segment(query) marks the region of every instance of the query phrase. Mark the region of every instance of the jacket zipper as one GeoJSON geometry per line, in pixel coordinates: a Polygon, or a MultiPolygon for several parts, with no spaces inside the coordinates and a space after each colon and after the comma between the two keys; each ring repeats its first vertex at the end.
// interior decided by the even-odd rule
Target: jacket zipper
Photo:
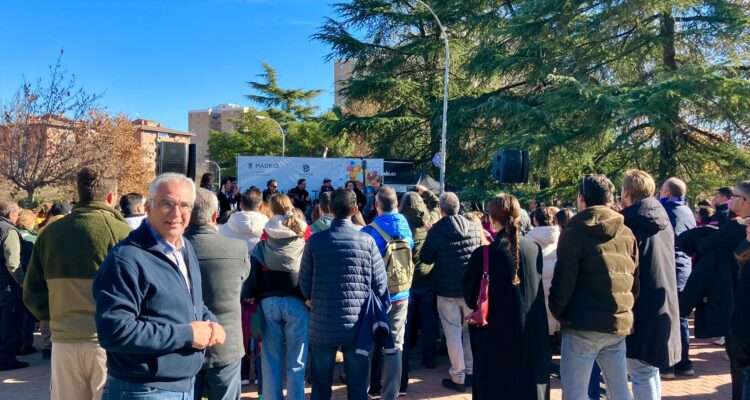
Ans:
{"type": "MultiPolygon", "coordinates": [[[[194,321],[199,321],[197,314],[197,310],[193,295],[190,290],[184,277],[179,269],[179,266],[174,265],[173,261],[168,257],[160,252],[151,252],[156,253],[158,257],[166,260],[172,268],[173,272],[177,274],[180,281],[187,292],[188,296],[191,301],[194,318],[194,321]]],[[[189,267],[186,263],[186,267],[188,270],[188,279],[190,279],[189,267]]]]}

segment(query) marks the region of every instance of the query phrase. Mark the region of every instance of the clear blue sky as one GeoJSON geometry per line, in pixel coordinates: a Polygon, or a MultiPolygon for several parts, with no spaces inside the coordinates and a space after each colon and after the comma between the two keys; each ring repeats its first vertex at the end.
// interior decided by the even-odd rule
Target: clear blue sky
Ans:
{"type": "Polygon", "coordinates": [[[277,69],[281,87],[326,90],[316,103],[324,110],[331,107],[333,100],[333,65],[322,60],[330,49],[309,38],[331,13],[330,0],[154,0],[148,1],[112,0],[88,1],[76,0],[12,1],[3,1],[0,14],[0,82],[0,101],[5,101],[18,89],[24,76],[29,80],[47,76],[47,67],[55,61],[60,49],[64,48],[63,64],[68,71],[74,73],[80,85],[90,92],[105,92],[100,104],[109,110],[158,121],[169,128],[187,130],[187,111],[206,108],[222,103],[235,103],[252,106],[244,97],[249,91],[246,81],[256,80],[264,61],[277,69]]]}

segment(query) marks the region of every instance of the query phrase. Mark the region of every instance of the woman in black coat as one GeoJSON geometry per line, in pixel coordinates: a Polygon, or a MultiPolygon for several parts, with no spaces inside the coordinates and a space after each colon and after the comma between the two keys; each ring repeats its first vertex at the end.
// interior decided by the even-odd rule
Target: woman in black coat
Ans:
{"type": "MultiPolygon", "coordinates": [[[[551,358],[542,279],[542,254],[538,245],[520,236],[519,229],[521,208],[516,198],[508,194],[500,194],[493,199],[490,206],[490,219],[498,234],[496,239],[489,247],[489,302],[488,325],[481,327],[470,325],[469,330],[474,362],[473,399],[543,400],[549,398],[549,365],[551,358]]],[[[464,298],[469,306],[476,306],[483,272],[484,247],[480,247],[472,253],[469,266],[464,277],[464,298]]]]}

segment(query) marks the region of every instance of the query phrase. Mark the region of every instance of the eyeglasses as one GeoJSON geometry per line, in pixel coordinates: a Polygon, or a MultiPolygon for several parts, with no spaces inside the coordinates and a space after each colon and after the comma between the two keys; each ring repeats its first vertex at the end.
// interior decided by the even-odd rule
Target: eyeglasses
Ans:
{"type": "Polygon", "coordinates": [[[275,185],[271,185],[270,188],[276,188],[279,186],[275,185]]]}
{"type": "Polygon", "coordinates": [[[732,198],[736,197],[744,199],[742,200],[746,200],[748,199],[744,196],[739,194],[732,193],[731,196],[732,198]]]}
{"type": "Polygon", "coordinates": [[[174,209],[178,208],[180,212],[185,213],[190,213],[193,209],[194,205],[189,203],[184,202],[178,203],[172,200],[165,199],[160,202],[158,206],[162,212],[169,212],[174,209]]]}

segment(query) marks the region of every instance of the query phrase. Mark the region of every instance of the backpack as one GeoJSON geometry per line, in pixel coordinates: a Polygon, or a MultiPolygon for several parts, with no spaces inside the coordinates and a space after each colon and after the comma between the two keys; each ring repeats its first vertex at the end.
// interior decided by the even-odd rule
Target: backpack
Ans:
{"type": "Polygon", "coordinates": [[[411,287],[412,279],[414,271],[414,264],[412,258],[412,251],[411,246],[405,238],[399,237],[393,238],[374,222],[370,224],[383,238],[386,242],[385,253],[383,257],[386,269],[388,280],[388,288],[391,293],[398,293],[407,290],[411,287]]]}

